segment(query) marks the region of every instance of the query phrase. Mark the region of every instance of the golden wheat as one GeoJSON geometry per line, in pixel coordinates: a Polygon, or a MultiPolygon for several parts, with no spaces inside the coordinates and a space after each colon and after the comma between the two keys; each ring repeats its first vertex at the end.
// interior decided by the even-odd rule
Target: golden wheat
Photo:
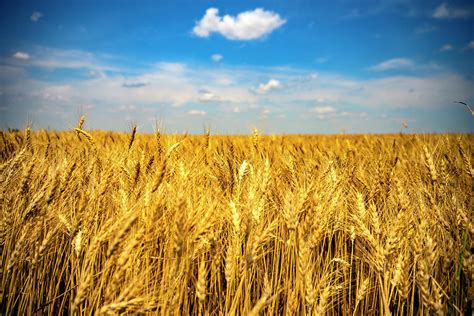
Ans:
{"type": "Polygon", "coordinates": [[[473,311],[474,282],[473,172],[471,163],[474,143],[473,135],[365,135],[315,136],[307,135],[265,136],[256,129],[248,136],[212,136],[208,128],[203,136],[163,134],[158,127],[153,135],[141,134],[134,125],[129,134],[84,130],[85,117],[81,118],[76,128],[68,132],[33,131],[28,127],[25,132],[0,132],[0,250],[2,254],[0,304],[1,314],[97,314],[140,313],[166,315],[278,314],[355,315],[380,314],[388,315],[467,314],[473,311]]]}

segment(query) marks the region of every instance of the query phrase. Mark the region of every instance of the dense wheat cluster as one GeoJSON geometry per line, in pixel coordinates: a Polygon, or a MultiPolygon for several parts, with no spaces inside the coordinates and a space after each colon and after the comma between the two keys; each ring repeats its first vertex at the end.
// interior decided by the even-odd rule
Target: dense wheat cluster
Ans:
{"type": "Polygon", "coordinates": [[[286,315],[463,314],[472,312],[474,265],[474,228],[472,218],[473,169],[472,164],[473,135],[299,136],[262,136],[255,130],[251,136],[178,135],[140,135],[134,127],[130,134],[85,131],[82,119],[77,128],[69,132],[2,132],[0,141],[1,181],[0,201],[1,309],[2,314],[95,314],[140,313],[212,315],[244,315],[275,314],[286,315]]]}

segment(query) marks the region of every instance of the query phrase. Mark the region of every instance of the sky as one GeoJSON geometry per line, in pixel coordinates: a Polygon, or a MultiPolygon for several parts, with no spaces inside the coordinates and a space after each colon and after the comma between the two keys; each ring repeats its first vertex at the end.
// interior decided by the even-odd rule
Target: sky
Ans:
{"type": "Polygon", "coordinates": [[[255,127],[263,133],[383,133],[474,132],[474,118],[465,106],[453,101],[463,101],[474,106],[474,3],[470,1],[349,0],[279,1],[98,1],[0,1],[0,128],[23,128],[31,121],[34,128],[65,130],[74,128],[82,114],[86,116],[85,128],[126,131],[135,123],[141,132],[153,132],[157,124],[166,132],[202,133],[208,126],[213,133],[248,134],[255,127]]]}

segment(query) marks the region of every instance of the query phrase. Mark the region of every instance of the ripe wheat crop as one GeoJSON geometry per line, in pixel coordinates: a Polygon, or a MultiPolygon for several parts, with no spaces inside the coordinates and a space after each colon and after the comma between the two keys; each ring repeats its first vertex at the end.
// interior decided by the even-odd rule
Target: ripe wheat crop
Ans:
{"type": "Polygon", "coordinates": [[[263,136],[256,131],[250,136],[181,135],[141,134],[134,129],[130,134],[83,130],[83,121],[70,132],[25,131],[0,133],[0,192],[1,314],[130,314],[145,313],[165,315],[382,315],[469,314],[473,307],[474,255],[472,135],[415,135],[263,136]]]}

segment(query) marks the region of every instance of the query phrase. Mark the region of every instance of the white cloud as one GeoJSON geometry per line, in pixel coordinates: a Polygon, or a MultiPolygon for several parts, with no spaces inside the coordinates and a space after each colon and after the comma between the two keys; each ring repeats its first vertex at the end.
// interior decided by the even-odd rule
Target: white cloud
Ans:
{"type": "Polygon", "coordinates": [[[202,110],[193,109],[187,112],[188,115],[199,116],[203,116],[207,114],[207,112],[202,110]]]}
{"type": "Polygon", "coordinates": [[[470,41],[467,46],[469,49],[474,49],[474,41],[470,41]]]}
{"type": "Polygon", "coordinates": [[[449,7],[447,3],[442,3],[435,9],[432,16],[435,18],[440,19],[449,19],[462,18],[466,18],[471,16],[473,12],[470,10],[462,8],[455,8],[449,7]]]}
{"type": "Polygon", "coordinates": [[[33,22],[37,22],[44,16],[43,13],[37,11],[33,12],[29,19],[33,22]]]}
{"type": "Polygon", "coordinates": [[[52,86],[48,86],[41,90],[37,96],[46,101],[53,101],[66,102],[70,100],[70,98],[72,87],[69,85],[50,85],[52,86]]]}
{"type": "Polygon", "coordinates": [[[273,111],[268,108],[261,108],[260,111],[260,118],[265,119],[269,116],[268,115],[272,113],[273,111]]]}
{"type": "MultiPolygon", "coordinates": [[[[467,81],[458,75],[446,73],[437,75],[433,75],[429,77],[403,76],[396,76],[383,78],[366,82],[364,85],[364,89],[352,96],[354,101],[365,106],[372,106],[374,107],[383,106],[395,108],[418,107],[423,107],[427,108],[431,107],[444,106],[451,104],[453,99],[464,99],[468,100],[474,96],[469,87],[473,81],[467,81]]],[[[345,98],[350,97],[347,94],[345,98]]]]}
{"type": "Polygon", "coordinates": [[[447,44],[443,45],[440,49],[440,52],[445,52],[453,50],[453,46],[449,44],[447,44]]]}
{"type": "Polygon", "coordinates": [[[22,60],[26,60],[30,59],[30,55],[28,53],[22,52],[17,52],[12,56],[16,59],[22,60]]]}
{"type": "Polygon", "coordinates": [[[157,64],[157,67],[161,70],[172,73],[177,73],[175,74],[183,73],[186,69],[186,68],[185,64],[181,63],[165,62],[161,62],[157,64]]]}
{"type": "Polygon", "coordinates": [[[206,90],[199,90],[199,96],[198,100],[201,102],[209,102],[216,101],[220,98],[210,91],[206,90]]]}
{"type": "Polygon", "coordinates": [[[375,65],[369,68],[370,70],[377,71],[384,71],[398,69],[404,69],[413,67],[414,65],[413,61],[409,59],[405,58],[395,58],[388,60],[375,65]]]}
{"type": "Polygon", "coordinates": [[[222,60],[223,58],[224,57],[220,54],[213,54],[211,57],[211,58],[214,62],[218,62],[222,60]]]}
{"type": "Polygon", "coordinates": [[[193,29],[193,33],[200,37],[207,37],[214,32],[219,33],[228,39],[233,40],[253,40],[262,37],[283,25],[286,21],[280,17],[280,15],[273,12],[258,8],[252,11],[246,11],[238,14],[236,17],[228,15],[222,17],[218,15],[219,11],[217,8],[208,8],[204,16],[196,25],[193,29]]]}
{"type": "MultiPolygon", "coordinates": [[[[445,68],[427,70],[423,65],[414,64],[415,73],[405,76],[398,76],[382,73],[373,79],[357,78],[323,72],[316,76],[311,69],[301,69],[290,67],[234,67],[227,65],[215,67],[204,64],[188,64],[161,62],[152,67],[134,69],[132,73],[126,68],[108,72],[107,76],[87,77],[75,77],[65,86],[24,73],[15,76],[15,80],[2,69],[0,73],[0,89],[6,96],[9,108],[22,107],[34,111],[41,106],[45,107],[45,113],[49,113],[48,107],[54,106],[72,115],[80,104],[97,104],[93,112],[97,122],[91,122],[91,127],[102,127],[98,122],[105,124],[102,128],[118,128],[125,116],[109,115],[121,111],[142,122],[156,115],[166,114],[166,123],[178,128],[200,130],[200,120],[208,118],[215,122],[217,131],[239,131],[239,126],[245,126],[267,115],[276,118],[281,114],[287,114],[288,119],[284,123],[294,127],[293,132],[305,126],[294,123],[293,119],[299,115],[309,119],[325,118],[348,122],[360,119],[357,115],[342,116],[342,112],[358,113],[362,112],[373,113],[381,110],[390,112],[396,109],[432,109],[449,107],[454,99],[473,100],[472,79],[451,73],[445,68]],[[124,89],[124,83],[131,86],[147,85],[134,89],[124,89]],[[19,101],[9,100],[10,96],[16,96],[19,101]],[[183,115],[195,120],[183,120],[183,115]],[[270,93],[280,87],[279,93],[270,93]],[[180,106],[185,109],[173,108],[180,106]]],[[[54,57],[61,56],[60,63],[80,63],[99,68],[107,67],[97,55],[79,54],[60,54],[55,52],[54,57]]],[[[15,66],[19,71],[25,68],[8,57],[4,62],[15,66]]],[[[46,56],[35,51],[30,63],[46,56]]],[[[52,119],[45,114],[43,126],[52,119]]]]}
{"type": "Polygon", "coordinates": [[[277,89],[281,87],[281,85],[280,81],[274,79],[270,79],[267,83],[258,85],[258,88],[254,89],[254,91],[260,94],[264,94],[270,91],[271,90],[277,89]]]}
{"type": "Polygon", "coordinates": [[[358,105],[361,109],[368,108],[379,108],[383,107],[390,108],[433,108],[451,105],[453,99],[469,100],[474,97],[474,92],[472,88],[473,81],[456,74],[446,72],[441,69],[434,73],[430,70],[430,75],[425,74],[405,76],[387,76],[370,80],[352,79],[342,76],[321,73],[317,81],[309,81],[288,89],[287,93],[267,96],[274,104],[292,104],[290,111],[296,111],[299,105],[311,105],[317,101],[323,106],[330,104],[334,106],[341,106],[344,110],[348,110],[347,105],[358,105]]]}
{"type": "Polygon", "coordinates": [[[310,112],[315,113],[321,115],[323,115],[332,114],[336,112],[336,110],[334,107],[330,106],[317,106],[311,109],[310,108],[310,112]]]}

